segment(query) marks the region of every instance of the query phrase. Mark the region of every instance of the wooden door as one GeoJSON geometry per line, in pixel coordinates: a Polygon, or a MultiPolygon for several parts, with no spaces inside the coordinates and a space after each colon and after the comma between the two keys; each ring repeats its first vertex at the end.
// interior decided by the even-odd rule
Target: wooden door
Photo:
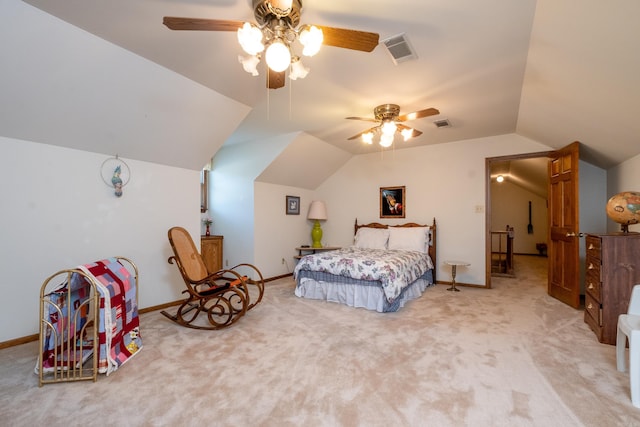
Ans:
{"type": "Polygon", "coordinates": [[[549,165],[549,204],[548,208],[549,220],[548,275],[548,294],[553,297],[575,308],[579,308],[580,302],[579,238],[579,202],[578,198],[579,180],[579,143],[575,142],[565,147],[552,153],[549,165]]]}

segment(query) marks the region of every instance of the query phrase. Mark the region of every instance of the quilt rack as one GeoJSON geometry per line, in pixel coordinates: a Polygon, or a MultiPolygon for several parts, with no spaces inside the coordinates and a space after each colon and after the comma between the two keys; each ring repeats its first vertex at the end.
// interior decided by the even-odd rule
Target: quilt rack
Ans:
{"type": "Polygon", "coordinates": [[[41,286],[40,299],[39,355],[34,372],[39,375],[39,386],[50,383],[89,380],[97,381],[97,373],[107,373],[107,375],[143,347],[139,336],[137,306],[138,292],[138,271],[136,265],[129,259],[120,256],[74,268],[61,270],[48,277],[41,286]],[[131,326],[122,332],[126,335],[126,339],[116,338],[118,347],[126,352],[126,356],[116,355],[116,360],[107,360],[112,352],[110,346],[114,328],[108,324],[112,316],[110,302],[114,293],[129,306],[133,306],[132,311],[123,313],[120,306],[113,308],[122,318],[117,321],[131,326]],[[96,268],[105,274],[97,276],[96,268]],[[131,281],[129,272],[135,272],[131,281]],[[117,286],[115,282],[120,285],[120,289],[114,290],[117,286]],[[108,282],[105,287],[103,281],[108,282]],[[127,269],[122,262],[128,265],[127,269]]]}

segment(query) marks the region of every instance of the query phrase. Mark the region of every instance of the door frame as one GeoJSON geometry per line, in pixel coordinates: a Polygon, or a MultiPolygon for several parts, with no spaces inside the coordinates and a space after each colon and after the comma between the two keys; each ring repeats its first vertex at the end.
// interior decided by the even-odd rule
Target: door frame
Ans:
{"type": "Polygon", "coordinates": [[[549,159],[551,155],[555,151],[545,151],[541,152],[527,153],[485,158],[485,284],[485,288],[490,289],[491,287],[491,220],[491,168],[493,164],[499,162],[510,161],[534,158],[544,158],[549,159]]]}

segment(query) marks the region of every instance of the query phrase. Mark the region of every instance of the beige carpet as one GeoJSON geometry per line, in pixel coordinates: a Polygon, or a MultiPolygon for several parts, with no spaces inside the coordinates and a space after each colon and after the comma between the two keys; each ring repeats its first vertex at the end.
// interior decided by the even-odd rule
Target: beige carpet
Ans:
{"type": "Polygon", "coordinates": [[[63,383],[39,387],[33,371],[38,343],[32,343],[0,351],[0,425],[17,426],[110,425],[246,426],[640,426],[640,411],[630,404],[628,375],[615,371],[615,347],[599,343],[583,321],[583,312],[574,310],[545,295],[545,259],[535,257],[517,257],[515,278],[493,278],[494,290],[464,288],[458,293],[447,292],[444,284],[435,287],[397,313],[381,314],[329,303],[299,299],[293,295],[292,279],[268,283],[264,302],[232,328],[218,332],[190,330],[174,324],[156,312],[142,315],[143,351],[111,376],[100,376],[97,382],[63,383]]]}

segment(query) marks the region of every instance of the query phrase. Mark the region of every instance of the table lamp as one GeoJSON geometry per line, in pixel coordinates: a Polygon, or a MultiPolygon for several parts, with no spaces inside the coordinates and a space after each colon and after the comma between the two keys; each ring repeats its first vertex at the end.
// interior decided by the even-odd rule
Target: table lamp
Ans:
{"type": "Polygon", "coordinates": [[[309,210],[307,218],[315,221],[311,232],[312,242],[312,248],[322,248],[322,242],[321,244],[323,234],[319,220],[327,220],[327,212],[326,207],[324,201],[312,201],[309,210]]]}

